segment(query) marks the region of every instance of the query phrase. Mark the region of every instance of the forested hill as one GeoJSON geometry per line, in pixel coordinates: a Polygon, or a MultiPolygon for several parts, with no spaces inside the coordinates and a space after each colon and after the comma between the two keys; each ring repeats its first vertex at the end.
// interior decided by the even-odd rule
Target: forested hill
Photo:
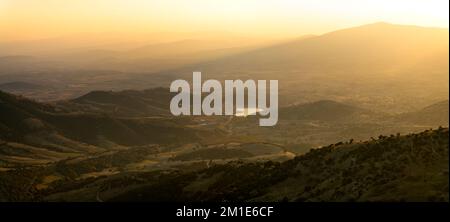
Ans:
{"type": "Polygon", "coordinates": [[[282,163],[272,162],[249,163],[237,162],[221,165],[216,165],[205,170],[187,174],[178,174],[162,177],[158,182],[152,183],[124,193],[112,199],[114,201],[136,200],[147,201],[174,200],[207,201],[235,201],[239,200],[252,201],[449,201],[449,154],[449,139],[448,128],[442,128],[435,130],[428,130],[418,134],[381,136],[377,139],[360,143],[346,142],[335,144],[312,150],[308,153],[282,163]],[[162,190],[169,190],[172,192],[159,192],[162,190]]]}

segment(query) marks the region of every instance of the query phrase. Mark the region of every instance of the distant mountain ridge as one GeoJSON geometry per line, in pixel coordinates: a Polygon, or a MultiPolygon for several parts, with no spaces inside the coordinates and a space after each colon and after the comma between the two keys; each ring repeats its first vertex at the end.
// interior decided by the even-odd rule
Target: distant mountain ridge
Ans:
{"type": "MultiPolygon", "coordinates": [[[[326,99],[338,101],[350,101],[360,107],[383,112],[395,109],[396,113],[414,110],[446,97],[448,93],[448,29],[444,29],[382,23],[376,23],[338,30],[317,36],[309,36],[250,47],[232,47],[230,43],[218,44],[205,38],[197,38],[193,36],[184,40],[157,42],[134,47],[125,53],[121,52],[117,55],[115,50],[110,56],[108,50],[81,50],[80,54],[71,51],[66,55],[47,60],[39,57],[0,57],[0,82],[13,81],[46,82],[52,90],[26,94],[30,97],[49,101],[72,98],[93,90],[103,90],[144,89],[148,87],[168,87],[171,81],[181,78],[190,79],[193,71],[201,71],[205,79],[279,79],[280,95],[284,98],[279,101],[282,106],[326,99]],[[195,52],[196,43],[205,45],[195,52]],[[170,56],[161,56],[165,53],[170,56]]],[[[232,39],[221,38],[226,43],[232,39]]]]}
{"type": "Polygon", "coordinates": [[[197,65],[187,66],[191,69],[198,68],[209,73],[215,73],[220,72],[218,67],[227,67],[226,72],[251,69],[255,71],[272,70],[288,70],[309,71],[313,72],[334,70],[343,71],[351,70],[365,71],[375,68],[383,70],[398,67],[413,65],[430,56],[439,55],[448,58],[448,38],[449,34],[447,29],[430,28],[404,25],[397,25],[382,22],[338,30],[321,35],[292,41],[262,48],[197,65]]]}

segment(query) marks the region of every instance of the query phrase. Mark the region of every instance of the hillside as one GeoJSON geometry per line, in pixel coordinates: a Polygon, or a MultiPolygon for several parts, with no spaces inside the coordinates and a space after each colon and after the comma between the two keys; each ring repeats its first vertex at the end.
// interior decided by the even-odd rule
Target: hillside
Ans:
{"type": "MultiPolygon", "coordinates": [[[[108,141],[123,145],[135,145],[156,142],[156,141],[163,142],[165,138],[171,138],[173,134],[180,133],[184,131],[187,133],[185,138],[193,138],[192,134],[174,121],[162,118],[144,119],[119,118],[95,112],[95,110],[88,112],[72,111],[70,108],[48,104],[39,103],[20,97],[14,96],[9,94],[1,93],[2,118],[0,122],[4,131],[1,136],[6,139],[13,139],[18,140],[22,139],[29,133],[42,132],[46,130],[56,132],[75,140],[95,145],[99,145],[103,142],[108,141]],[[171,134],[165,133],[171,130],[171,134]]],[[[182,134],[180,138],[184,138],[182,134]]]]}
{"type": "Polygon", "coordinates": [[[418,112],[416,116],[426,115],[419,119],[399,120],[395,114],[384,120],[378,114],[359,107],[329,100],[325,100],[281,108],[279,124],[273,128],[255,128],[256,118],[186,117],[177,118],[158,114],[152,111],[162,109],[168,98],[167,90],[159,88],[142,91],[94,91],[74,100],[50,104],[37,102],[0,91],[0,200],[97,201],[100,195],[102,201],[213,200],[288,201],[448,201],[448,129],[428,130],[422,133],[399,136],[398,132],[415,132],[439,125],[419,125],[422,119],[438,119],[448,116],[448,101],[431,105],[418,112]],[[317,149],[309,149],[330,143],[336,143],[317,149]],[[379,133],[392,135],[375,138],[379,133]]]}
{"type": "Polygon", "coordinates": [[[169,105],[172,95],[167,88],[155,88],[141,91],[135,90],[127,90],[118,92],[106,91],[94,91],[72,100],[68,103],[61,103],[65,106],[73,106],[87,110],[109,113],[116,116],[135,117],[144,117],[170,114],[169,109],[169,105]],[[83,106],[76,106],[81,105],[83,106]]]}
{"type": "Polygon", "coordinates": [[[409,123],[425,125],[434,125],[449,126],[449,100],[445,100],[428,106],[420,110],[413,112],[401,114],[397,117],[397,120],[409,123]]]}
{"type": "Polygon", "coordinates": [[[253,163],[237,162],[214,166],[207,169],[192,173],[174,173],[160,177],[158,181],[148,181],[146,185],[142,185],[111,198],[110,201],[340,201],[449,201],[448,188],[449,175],[448,154],[448,129],[441,129],[402,136],[381,136],[376,140],[353,144],[352,142],[340,143],[313,150],[292,160],[280,163],[274,162],[253,163]]]}
{"type": "Polygon", "coordinates": [[[93,110],[80,111],[69,106],[65,106],[40,103],[18,96],[0,92],[0,166],[12,166],[23,164],[46,163],[70,157],[95,153],[107,150],[122,148],[129,146],[135,146],[151,144],[162,144],[181,143],[200,140],[205,134],[212,135],[207,130],[191,129],[184,126],[190,122],[184,119],[158,118],[144,118],[138,119],[117,117],[97,112],[93,110]]]}
{"type": "MultiPolygon", "coordinates": [[[[252,116],[245,118],[233,118],[229,121],[218,116],[211,116],[206,119],[192,117],[185,117],[191,120],[191,124],[204,127],[224,129],[233,137],[250,136],[254,139],[284,144],[289,143],[289,147],[293,144],[303,144],[302,153],[309,148],[352,138],[356,140],[366,140],[383,133],[403,133],[418,132],[431,128],[448,125],[446,119],[448,115],[448,109],[432,110],[427,114],[423,113],[415,113],[416,118],[406,118],[405,115],[411,113],[397,114],[393,112],[381,112],[363,108],[358,104],[331,100],[330,99],[279,107],[279,120],[276,126],[270,129],[264,128],[254,128],[258,123],[258,116],[252,116]],[[420,120],[421,115],[423,119],[428,120],[427,124],[420,120]],[[430,122],[431,118],[436,120],[430,122]]],[[[154,88],[140,91],[136,90],[112,91],[94,91],[72,100],[58,102],[58,107],[86,112],[100,113],[121,118],[145,118],[152,117],[167,118],[171,116],[168,107],[172,95],[167,88],[154,88]]]]}

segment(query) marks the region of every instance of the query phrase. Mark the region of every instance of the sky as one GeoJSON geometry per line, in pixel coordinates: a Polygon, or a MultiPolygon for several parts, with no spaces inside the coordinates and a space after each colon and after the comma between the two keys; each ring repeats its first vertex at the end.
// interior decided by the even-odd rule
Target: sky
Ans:
{"type": "Polygon", "coordinates": [[[134,33],[181,32],[196,32],[223,31],[256,36],[291,37],[309,34],[320,34],[343,28],[383,21],[398,24],[405,24],[449,28],[449,0],[307,0],[158,0],[28,0],[0,0],[0,40],[18,40],[46,38],[81,33],[124,32],[134,33]]]}

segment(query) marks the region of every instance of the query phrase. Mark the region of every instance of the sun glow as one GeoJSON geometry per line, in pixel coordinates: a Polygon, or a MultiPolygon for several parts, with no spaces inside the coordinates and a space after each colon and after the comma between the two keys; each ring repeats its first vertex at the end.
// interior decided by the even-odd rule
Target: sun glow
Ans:
{"type": "Polygon", "coordinates": [[[232,0],[169,0],[165,1],[141,0],[70,0],[63,1],[48,0],[0,0],[0,30],[3,39],[26,39],[47,37],[84,32],[108,32],[113,31],[136,32],[157,32],[178,31],[183,32],[206,31],[230,31],[244,34],[282,36],[294,36],[306,34],[319,34],[341,28],[382,21],[401,24],[442,27],[448,28],[449,4],[447,0],[334,0],[315,1],[295,0],[248,0],[244,1],[232,0]]]}

